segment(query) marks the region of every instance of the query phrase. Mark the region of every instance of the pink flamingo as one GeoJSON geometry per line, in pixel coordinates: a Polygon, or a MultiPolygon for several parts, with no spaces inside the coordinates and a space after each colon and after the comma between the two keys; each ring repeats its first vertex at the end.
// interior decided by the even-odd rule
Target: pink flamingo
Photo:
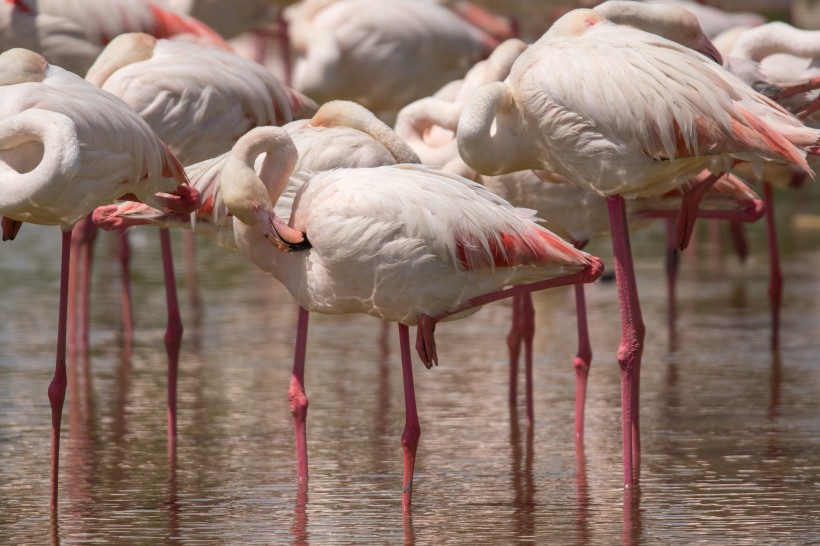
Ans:
{"type": "MultiPolygon", "coordinates": [[[[420,429],[415,404],[409,348],[408,325],[418,324],[416,349],[427,368],[438,362],[433,332],[436,323],[445,318],[459,318],[475,312],[479,306],[521,291],[594,280],[601,272],[600,261],[570,246],[479,185],[429,168],[408,164],[360,169],[338,169],[310,175],[294,196],[285,190],[297,160],[297,150],[283,128],[256,128],[241,138],[225,162],[219,181],[222,200],[232,215],[237,245],[252,261],[284,283],[301,307],[294,369],[304,367],[308,312],[364,313],[399,323],[407,419],[402,441],[404,450],[403,509],[410,508],[413,470],[420,429]],[[291,215],[288,224],[274,212],[274,204],[291,215]],[[534,283],[523,287],[501,289],[527,282],[534,283]],[[255,160],[264,153],[264,160],[254,168],[255,160]]],[[[297,428],[300,479],[307,480],[307,458],[304,429],[307,400],[302,389],[292,383],[291,396],[297,428]]]]}
{"type": "Polygon", "coordinates": [[[109,0],[102,3],[90,0],[8,0],[0,4],[0,45],[3,49],[22,47],[41,53],[51,64],[62,67],[83,76],[107,43],[117,35],[128,32],[145,32],[161,38],[176,36],[189,40],[199,40],[228,48],[227,43],[214,31],[196,19],[169,10],[154,2],[143,0],[109,0]]]}
{"type": "MultiPolygon", "coordinates": [[[[782,22],[774,22],[751,28],[740,27],[727,32],[715,39],[720,47],[728,51],[726,58],[726,67],[750,85],[802,118],[812,118],[820,106],[820,96],[817,92],[820,82],[820,32],[799,29],[782,22]]],[[[806,175],[805,171],[782,165],[767,165],[762,169],[758,169],[748,175],[760,179],[766,206],[766,229],[770,271],[769,296],[772,318],[772,330],[771,345],[773,350],[779,349],[779,330],[783,285],[775,221],[772,184],[794,186],[801,185],[806,175]]]]}
{"type": "Polygon", "coordinates": [[[12,49],[0,55],[0,168],[3,172],[0,211],[3,216],[4,239],[13,238],[22,222],[60,226],[63,231],[59,326],[55,374],[49,389],[52,417],[51,484],[51,509],[56,514],[61,414],[66,390],[66,359],[67,281],[72,226],[96,206],[131,195],[158,208],[178,206],[185,211],[185,191],[179,201],[173,196],[154,196],[158,192],[179,192],[178,184],[187,182],[182,168],[173,155],[139,116],[118,99],[69,72],[49,64],[42,56],[28,50],[12,49]]]}
{"type": "MultiPolygon", "coordinates": [[[[284,127],[300,154],[293,171],[297,173],[291,180],[277,206],[280,215],[288,217],[294,196],[304,182],[301,171],[313,172],[348,167],[371,167],[401,163],[418,163],[418,157],[389,127],[361,105],[345,101],[332,101],[322,105],[311,119],[294,121],[284,127]]],[[[194,225],[188,215],[171,214],[142,203],[124,203],[97,208],[93,216],[96,223],[105,229],[116,229],[148,223],[164,227],[181,227],[203,232],[214,237],[220,245],[236,248],[233,219],[222,198],[218,182],[220,174],[231,157],[229,152],[218,157],[201,162],[186,169],[192,185],[197,190],[200,200],[194,225]]],[[[304,359],[297,358],[294,363],[291,385],[289,389],[289,401],[294,418],[299,475],[302,480],[307,480],[307,457],[305,437],[307,402],[304,384],[304,359]]],[[[258,157],[254,169],[261,174],[263,167],[263,157],[258,157]]]]}
{"type": "MultiPolygon", "coordinates": [[[[144,33],[127,33],[112,40],[90,69],[86,79],[122,99],[146,121],[168,145],[183,165],[190,165],[229,150],[235,141],[250,128],[260,125],[279,124],[313,113],[317,107],[311,100],[288,88],[262,67],[230,52],[196,44],[159,39],[144,33]]],[[[169,445],[173,446],[176,435],[176,381],[182,333],[182,327],[174,277],[169,234],[168,229],[160,229],[160,235],[169,313],[165,341],[169,359],[168,416],[169,445]]],[[[129,323],[130,311],[127,307],[124,312],[129,323]]],[[[121,243],[127,250],[127,242],[123,236],[121,243]]]]}
{"type": "Polygon", "coordinates": [[[470,66],[490,53],[499,40],[468,23],[448,9],[432,2],[419,2],[415,0],[311,0],[289,7],[286,11],[295,61],[293,86],[320,103],[335,99],[351,100],[361,104],[381,117],[393,117],[403,105],[432,93],[442,85],[463,75],[470,66]]]}
{"type": "MultiPolygon", "coordinates": [[[[541,169],[553,172],[572,183],[607,197],[621,310],[622,336],[618,356],[621,375],[624,484],[631,492],[640,451],[638,411],[639,370],[645,330],[641,316],[626,223],[624,198],[657,195],[676,188],[705,169],[723,174],[738,160],[760,163],[770,161],[793,163],[808,171],[805,154],[818,144],[820,132],[806,127],[786,111],[754,91],[713,62],[687,48],[653,34],[614,24],[592,10],[574,10],[557,21],[548,32],[517,59],[506,82],[487,85],[474,92],[459,119],[457,137],[460,154],[471,168],[488,175],[527,169],[541,169]]],[[[681,247],[685,244],[701,193],[719,177],[711,176],[684,194],[679,227],[681,247]]]]}

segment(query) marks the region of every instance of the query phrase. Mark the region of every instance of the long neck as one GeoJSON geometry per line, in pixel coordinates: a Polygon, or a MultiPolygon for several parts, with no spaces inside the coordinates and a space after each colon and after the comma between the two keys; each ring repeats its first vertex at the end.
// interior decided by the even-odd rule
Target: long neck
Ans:
{"type": "Polygon", "coordinates": [[[88,71],[85,79],[101,88],[111,75],[121,68],[134,63],[150,59],[153,55],[157,39],[147,34],[139,33],[131,33],[118,36],[108,44],[88,71]]]}
{"type": "Polygon", "coordinates": [[[322,106],[311,121],[311,125],[327,127],[343,126],[352,128],[364,132],[383,145],[394,157],[397,163],[419,163],[420,161],[417,155],[403,139],[398,136],[396,132],[379,119],[371,112],[358,104],[346,101],[332,101],[322,106]]]}
{"type": "Polygon", "coordinates": [[[540,167],[533,158],[536,154],[529,153],[530,144],[527,140],[525,129],[522,124],[510,88],[502,81],[480,87],[475,91],[463,110],[458,124],[457,139],[459,152],[466,164],[481,174],[494,175],[540,167]]]}
{"type": "Polygon", "coordinates": [[[22,211],[34,203],[47,201],[48,195],[63,189],[63,184],[71,181],[79,170],[81,165],[80,144],[73,121],[63,114],[37,109],[29,109],[0,122],[0,192],[4,199],[2,214],[12,216],[18,206],[22,211]]]}
{"type": "Polygon", "coordinates": [[[730,54],[735,57],[750,59],[759,62],[767,56],[779,53],[784,53],[803,58],[814,58],[820,56],[820,31],[811,31],[799,29],[782,22],[768,24],[748,30],[738,37],[730,54]]]}
{"type": "Polygon", "coordinates": [[[259,211],[273,212],[274,205],[285,189],[296,162],[297,150],[285,131],[278,127],[259,127],[244,135],[234,146],[220,176],[220,189],[224,203],[234,216],[249,226],[255,226],[259,220],[259,211]],[[265,157],[258,173],[253,169],[256,158],[264,153],[265,157]]]}

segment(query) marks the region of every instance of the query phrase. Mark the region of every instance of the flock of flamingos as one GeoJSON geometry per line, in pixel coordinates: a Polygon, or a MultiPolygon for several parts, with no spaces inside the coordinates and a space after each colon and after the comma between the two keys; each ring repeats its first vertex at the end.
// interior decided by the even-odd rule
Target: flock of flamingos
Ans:
{"type": "MultiPolygon", "coordinates": [[[[176,299],[168,229],[182,227],[209,235],[237,250],[284,284],[300,307],[290,400],[295,423],[299,480],[308,480],[304,374],[308,313],[364,313],[398,323],[405,397],[403,509],[410,509],[415,455],[420,433],[413,387],[409,326],[417,326],[415,349],[427,368],[438,363],[434,333],[437,321],[463,318],[489,302],[512,297],[511,365],[516,366],[522,345],[531,378],[532,291],[574,284],[578,307],[576,434],[583,435],[583,408],[590,357],[582,286],[601,277],[605,264],[580,249],[591,237],[611,234],[622,330],[617,356],[621,374],[624,485],[631,491],[639,458],[639,381],[644,331],[628,233],[665,217],[671,249],[685,249],[696,217],[724,218],[735,223],[765,218],[773,230],[770,182],[811,177],[820,151],[820,133],[811,117],[819,109],[820,33],[678,0],[559,6],[548,2],[437,2],[426,0],[187,1],[159,0],[5,0],[0,7],[0,207],[4,240],[13,239],[24,222],[61,227],[62,264],[56,368],[48,393],[52,410],[52,510],[56,512],[61,412],[66,390],[66,338],[70,299],[84,301],[72,288],[89,271],[94,229],[122,230],[145,223],[159,227],[168,293],[169,441],[176,436],[176,378],[182,326],[176,299]],[[761,200],[744,180],[762,183],[761,200]]],[[[777,343],[779,271],[772,251],[773,343],[777,343]]]]}

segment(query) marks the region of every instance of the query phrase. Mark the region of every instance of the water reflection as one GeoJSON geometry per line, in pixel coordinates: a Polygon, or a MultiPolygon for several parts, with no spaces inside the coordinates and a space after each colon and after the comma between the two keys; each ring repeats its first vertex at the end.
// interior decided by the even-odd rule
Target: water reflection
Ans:
{"type": "MultiPolygon", "coordinates": [[[[804,219],[817,212],[817,202],[804,199],[801,224],[793,225],[789,213],[794,204],[787,195],[778,219],[794,237],[781,245],[785,283],[780,352],[771,352],[764,227],[747,226],[750,254],[744,265],[732,256],[718,258],[702,226],[700,242],[681,255],[674,337],[668,330],[662,225],[642,233],[633,240],[647,332],[642,383],[643,456],[640,487],[626,497],[621,484],[619,379],[614,354],[620,336],[614,285],[602,282],[586,290],[590,332],[596,363],[590,374],[584,443],[574,441],[575,376],[572,370],[576,333],[572,290],[540,294],[535,298],[537,329],[534,350],[535,427],[524,427],[523,402],[510,413],[507,402],[509,304],[492,305],[464,321],[441,324],[439,334],[441,365],[431,371],[416,367],[417,404],[424,433],[419,445],[413,515],[401,515],[401,431],[405,417],[395,328],[368,317],[313,317],[305,373],[311,396],[309,485],[299,488],[287,391],[294,346],[295,305],[278,284],[225,251],[199,240],[195,257],[198,299],[183,302],[185,332],[180,364],[178,445],[169,455],[165,419],[164,291],[154,233],[134,231],[134,335],[131,350],[124,346],[119,315],[119,273],[106,246],[100,246],[92,294],[90,351],[71,355],[62,460],[60,512],[52,522],[48,510],[49,407],[45,392],[53,370],[57,264],[50,263],[58,244],[49,231],[28,225],[0,265],[8,290],[0,304],[0,402],[0,543],[310,544],[359,543],[609,544],[698,543],[717,536],[725,543],[811,543],[820,513],[820,373],[816,365],[820,327],[820,232],[804,219]]],[[[182,271],[180,295],[189,294],[190,282],[182,271]]],[[[608,242],[589,248],[606,259],[608,242]]],[[[177,237],[174,252],[183,257],[183,238],[177,237]]]]}

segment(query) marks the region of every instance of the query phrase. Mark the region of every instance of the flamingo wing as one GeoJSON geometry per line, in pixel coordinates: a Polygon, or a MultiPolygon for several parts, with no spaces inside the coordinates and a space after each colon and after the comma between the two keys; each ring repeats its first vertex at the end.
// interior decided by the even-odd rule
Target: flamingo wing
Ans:
{"type": "Polygon", "coordinates": [[[580,35],[572,36],[546,34],[523,55],[528,60],[514,67],[511,79],[517,79],[527,69],[540,70],[538,82],[548,82],[549,88],[540,91],[524,84],[526,90],[536,97],[531,103],[547,117],[553,119],[579,118],[589,131],[599,133],[604,140],[626,144],[629,148],[652,159],[662,160],[732,153],[741,158],[748,156],[795,163],[807,169],[801,147],[817,140],[817,131],[808,129],[779,106],[757,93],[720,67],[685,47],[655,35],[602,20],[580,35]]]}
{"type": "Polygon", "coordinates": [[[419,165],[404,164],[366,169],[341,169],[319,174],[310,181],[296,198],[291,223],[295,228],[305,232],[315,248],[321,248],[329,261],[355,260],[368,252],[356,247],[361,242],[369,246],[372,253],[394,252],[398,255],[417,256],[419,260],[436,259],[459,271],[555,263],[563,265],[585,265],[587,256],[533,221],[531,210],[516,208],[481,185],[460,177],[419,165]]]}

